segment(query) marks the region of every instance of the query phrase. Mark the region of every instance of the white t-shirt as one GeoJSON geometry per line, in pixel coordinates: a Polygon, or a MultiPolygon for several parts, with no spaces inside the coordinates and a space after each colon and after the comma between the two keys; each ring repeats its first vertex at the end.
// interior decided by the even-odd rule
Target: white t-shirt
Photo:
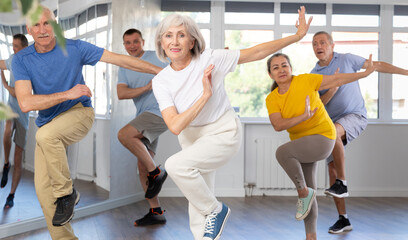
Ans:
{"type": "Polygon", "coordinates": [[[237,65],[240,55],[240,50],[228,50],[220,49],[218,50],[206,49],[199,57],[192,59],[189,65],[185,68],[179,71],[173,70],[170,65],[163,69],[153,80],[153,92],[159,104],[160,111],[172,106],[176,107],[178,113],[182,113],[191,107],[203,94],[203,85],[202,80],[205,69],[211,64],[215,66],[212,72],[212,78],[213,94],[202,110],[190,124],[190,126],[202,126],[214,122],[220,118],[227,110],[231,109],[231,105],[227,96],[224,85],[224,79],[227,74],[234,71],[237,65]]]}

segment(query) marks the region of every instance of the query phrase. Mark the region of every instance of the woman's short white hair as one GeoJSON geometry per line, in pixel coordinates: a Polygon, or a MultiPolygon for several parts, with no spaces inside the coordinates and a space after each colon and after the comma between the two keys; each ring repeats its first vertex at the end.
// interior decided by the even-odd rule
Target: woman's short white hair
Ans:
{"type": "Polygon", "coordinates": [[[199,56],[205,49],[205,41],[201,33],[199,28],[195,22],[190,17],[177,14],[171,14],[162,20],[157,29],[155,39],[156,53],[159,59],[162,61],[168,62],[167,56],[165,52],[161,46],[161,39],[163,35],[170,27],[179,26],[183,25],[185,27],[186,31],[190,36],[190,38],[194,40],[194,46],[191,50],[192,57],[194,58],[199,56]]]}

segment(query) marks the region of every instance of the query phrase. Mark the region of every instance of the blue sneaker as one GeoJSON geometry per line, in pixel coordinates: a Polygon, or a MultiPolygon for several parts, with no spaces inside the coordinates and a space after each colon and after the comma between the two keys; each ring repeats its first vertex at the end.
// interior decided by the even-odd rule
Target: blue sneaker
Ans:
{"type": "Polygon", "coordinates": [[[310,188],[308,188],[309,192],[308,196],[304,198],[299,198],[297,204],[297,208],[296,219],[300,221],[301,220],[305,219],[308,215],[311,209],[312,205],[313,202],[316,196],[316,192],[314,189],[310,188]]]}
{"type": "Polygon", "coordinates": [[[230,208],[223,203],[221,212],[218,213],[214,212],[207,216],[205,226],[203,240],[214,240],[219,239],[225,226],[225,224],[229,216],[231,211],[230,208]]]}

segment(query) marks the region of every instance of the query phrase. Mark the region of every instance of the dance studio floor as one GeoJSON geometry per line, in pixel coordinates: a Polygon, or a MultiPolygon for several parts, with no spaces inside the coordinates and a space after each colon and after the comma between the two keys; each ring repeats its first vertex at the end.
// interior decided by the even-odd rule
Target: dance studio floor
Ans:
{"type": "MultiPolygon", "coordinates": [[[[19,185],[15,194],[14,205],[11,209],[3,209],[7,197],[10,191],[13,167],[9,173],[9,177],[7,185],[2,189],[0,189],[0,224],[10,223],[32,218],[43,216],[43,214],[34,189],[34,174],[27,170],[23,170],[22,177],[19,185]]],[[[81,196],[80,202],[78,203],[77,207],[87,206],[96,203],[103,201],[109,198],[109,192],[99,187],[95,183],[76,179],[74,183],[75,188],[80,192],[81,196]]],[[[0,172],[0,179],[2,175],[0,172]]]]}
{"type": "MultiPolygon", "coordinates": [[[[161,198],[162,205],[166,210],[167,223],[163,225],[147,227],[133,227],[133,221],[147,213],[147,203],[143,201],[97,214],[92,216],[74,220],[73,226],[78,237],[82,240],[131,240],[188,240],[193,239],[188,227],[187,202],[185,198],[161,198]]],[[[346,234],[334,235],[327,233],[328,227],[334,223],[337,217],[334,205],[330,197],[318,197],[319,209],[318,230],[317,228],[318,239],[349,240],[397,240],[408,239],[408,198],[348,198],[348,214],[351,220],[354,230],[346,234]]],[[[228,240],[305,240],[303,222],[295,221],[296,197],[267,197],[230,198],[219,198],[232,208],[231,215],[221,239],[228,240]]],[[[3,240],[42,240],[51,239],[46,229],[42,229],[6,238],[3,240]]]]}

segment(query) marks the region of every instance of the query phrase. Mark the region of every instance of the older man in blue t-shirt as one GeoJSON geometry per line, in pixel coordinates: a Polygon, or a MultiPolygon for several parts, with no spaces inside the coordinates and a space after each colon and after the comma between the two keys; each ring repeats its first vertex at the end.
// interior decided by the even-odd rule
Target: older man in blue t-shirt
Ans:
{"type": "Polygon", "coordinates": [[[34,44],[22,50],[14,56],[12,64],[14,76],[16,80],[16,93],[19,104],[23,112],[34,110],[39,110],[38,117],[36,123],[39,128],[36,134],[35,165],[35,186],[38,198],[44,214],[50,234],[53,239],[77,239],[69,222],[72,218],[74,207],[79,200],[79,193],[73,188],[67,161],[66,147],[71,144],[80,141],[88,132],[92,126],[94,119],[94,113],[91,102],[91,91],[85,84],[82,74],[83,65],[94,65],[99,61],[115,64],[121,67],[125,67],[133,70],[155,74],[159,72],[161,68],[141,60],[127,56],[113,53],[80,40],[66,40],[66,55],[56,43],[56,39],[50,21],[55,19],[54,13],[45,7],[38,22],[27,24],[27,30],[34,40],[34,44]]]}
{"type": "MultiPolygon", "coordinates": [[[[320,92],[321,98],[325,106],[327,111],[334,123],[336,128],[337,137],[333,151],[330,157],[327,159],[329,170],[330,183],[331,187],[325,190],[325,193],[334,197],[334,201],[339,214],[339,218],[337,222],[329,228],[329,233],[339,233],[352,230],[352,226],[347,216],[344,197],[348,196],[347,185],[345,175],[344,148],[347,144],[360,135],[367,125],[367,113],[363,97],[361,94],[360,87],[358,82],[354,82],[333,89],[325,90],[320,92]]],[[[334,43],[331,35],[323,31],[315,34],[313,38],[313,46],[314,52],[319,61],[311,72],[326,75],[331,75],[337,72],[344,73],[353,73],[366,68],[368,64],[368,60],[359,56],[351,54],[342,54],[334,52],[334,43]]],[[[399,68],[387,63],[376,61],[374,64],[378,72],[408,75],[408,70],[399,68]]]]}
{"type": "MultiPolygon", "coordinates": [[[[152,80],[155,75],[130,70],[120,67],[118,75],[117,93],[119,99],[132,99],[137,109],[136,118],[131,121],[118,132],[118,138],[123,145],[125,147],[137,157],[140,181],[145,192],[145,196],[150,206],[149,212],[142,218],[135,220],[134,226],[143,226],[166,223],[163,210],[162,210],[157,196],[166,178],[167,174],[164,168],[155,165],[153,158],[156,152],[159,136],[168,129],[163,119],[156,99],[152,90],[152,80]],[[159,180],[159,184],[154,184],[154,179],[159,180]]],[[[140,31],[132,28],[127,30],[123,35],[123,43],[126,50],[130,56],[141,59],[163,68],[168,64],[160,61],[157,57],[154,51],[144,51],[144,40],[140,31]]]]}

